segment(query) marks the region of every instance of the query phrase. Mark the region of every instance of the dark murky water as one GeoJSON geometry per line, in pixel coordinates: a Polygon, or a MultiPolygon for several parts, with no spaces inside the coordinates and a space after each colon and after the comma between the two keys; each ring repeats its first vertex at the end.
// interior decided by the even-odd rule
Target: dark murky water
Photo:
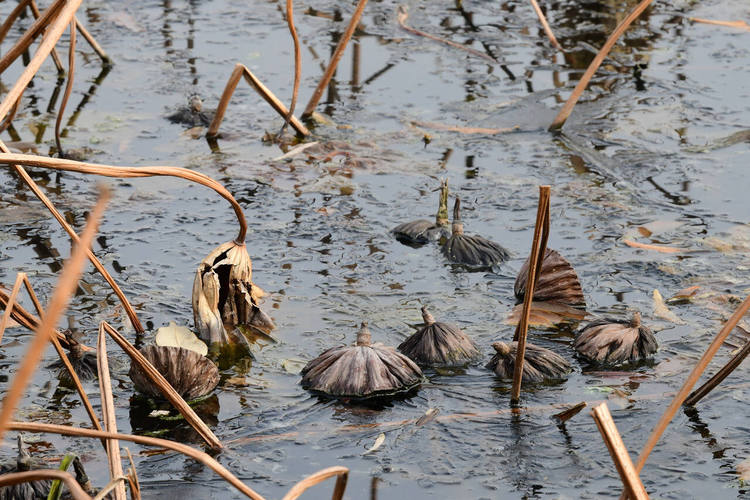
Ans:
{"type": "MultiPolygon", "coordinates": [[[[281,150],[260,140],[266,130],[276,132],[282,122],[243,82],[232,100],[217,152],[164,117],[197,91],[214,107],[235,62],[243,62],[285,101],[291,95],[292,47],[278,2],[139,2],[86,2],[81,18],[117,63],[108,73],[83,42],[64,145],[91,148],[89,161],[121,165],[169,164],[190,167],[224,182],[246,209],[252,232],[249,243],[257,283],[271,293],[265,306],[277,322],[279,343],[261,348],[255,361],[225,368],[213,431],[230,446],[218,459],[261,494],[277,499],[303,476],[336,463],[351,468],[348,498],[366,498],[374,476],[383,498],[594,498],[618,493],[620,481],[591,418],[584,412],[561,428],[552,423],[550,404],[610,399],[611,412],[634,456],[677,388],[734,305],[717,301],[671,307],[686,323],[677,325],[651,315],[651,291],[658,288],[665,297],[691,284],[741,297],[749,291],[748,143],[721,140],[750,126],[750,34],[732,29],[688,23],[689,16],[734,20],[750,17],[745,1],[657,3],[629,30],[607,60],[559,137],[544,130],[605,38],[635,2],[557,2],[546,5],[550,21],[567,53],[564,57],[549,47],[527,2],[411,2],[409,24],[489,53],[503,63],[496,65],[401,31],[395,19],[396,2],[371,0],[363,19],[364,26],[343,59],[332,87],[320,107],[338,126],[318,126],[317,139],[347,141],[356,155],[371,160],[366,167],[348,168],[343,158],[273,162],[281,150]],[[419,301],[431,304],[434,316],[456,322],[475,338],[489,359],[491,342],[513,335],[503,320],[513,305],[512,282],[530,246],[539,183],[553,184],[551,246],[561,251],[578,269],[591,311],[617,313],[635,307],[658,333],[660,348],[653,365],[630,372],[588,372],[579,363],[566,383],[523,394],[528,413],[507,414],[509,384],[497,380],[479,364],[457,374],[433,374],[415,397],[376,410],[318,401],[300,388],[293,367],[331,346],[353,340],[356,323],[367,318],[377,340],[397,345],[420,320],[419,301]],[[409,248],[387,234],[399,222],[434,213],[436,178],[446,176],[466,204],[465,226],[508,247],[514,258],[494,272],[467,273],[448,266],[436,247],[409,248]],[[480,127],[520,127],[516,132],[500,136],[464,135],[412,126],[413,121],[480,127]],[[698,250],[679,256],[632,249],[621,242],[625,238],[698,250]],[[439,408],[443,416],[474,411],[478,417],[438,419],[420,428],[402,421],[420,417],[429,408],[439,408]],[[387,439],[377,452],[364,454],[382,431],[387,439]],[[632,398],[611,397],[616,388],[632,398]],[[637,230],[649,223],[650,237],[637,230]]],[[[234,237],[236,229],[229,206],[210,190],[173,179],[107,181],[116,191],[94,249],[150,325],[191,324],[190,292],[197,263],[215,246],[234,237]]],[[[741,367],[693,413],[679,412],[642,472],[647,489],[663,498],[731,498],[746,494],[734,468],[748,456],[746,367],[741,367]]],[[[17,271],[27,271],[40,295],[48,297],[70,245],[63,233],[15,176],[0,170],[0,280],[11,283],[17,271]]],[[[135,456],[146,497],[238,498],[214,473],[178,455],[135,456]]],[[[296,5],[304,61],[300,109],[314,87],[345,23],[303,13],[308,7],[347,18],[354,5],[323,1],[296,5]]],[[[53,148],[54,115],[47,110],[57,81],[50,61],[25,95],[12,139],[33,142],[41,155],[53,148]]],[[[88,426],[77,396],[40,369],[18,415],[23,418],[88,426]]],[[[91,345],[100,319],[123,327],[124,317],[114,295],[97,275],[86,274],[70,309],[71,321],[91,345]]],[[[77,228],[94,200],[95,179],[36,171],[34,176],[77,228]]],[[[124,355],[112,347],[119,430],[142,432],[152,427],[135,406],[124,355]]],[[[53,446],[39,449],[52,457],[74,447],[85,454],[90,474],[102,484],[106,474],[98,442],[43,436],[53,446]]],[[[0,391],[24,354],[30,333],[11,328],[0,351],[0,391]]],[[[530,331],[530,340],[572,359],[571,334],[530,331]]],[[[332,483],[312,489],[304,498],[327,498],[332,483]]],[[[21,71],[16,63],[1,80],[8,87],[21,71]]],[[[730,349],[723,349],[714,366],[730,357],[730,349]]],[[[22,32],[14,27],[4,48],[22,32]]],[[[99,386],[89,383],[95,406],[99,386]]],[[[4,14],[14,3],[0,2],[4,14]]]]}

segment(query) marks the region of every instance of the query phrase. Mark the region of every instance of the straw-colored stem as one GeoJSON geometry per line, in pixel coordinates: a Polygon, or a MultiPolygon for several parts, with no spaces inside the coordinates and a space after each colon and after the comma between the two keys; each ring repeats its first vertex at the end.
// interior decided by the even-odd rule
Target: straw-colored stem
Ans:
{"type": "MultiPolygon", "coordinates": [[[[115,492],[112,496],[116,498],[117,496],[117,492],[122,488],[124,495],[124,482],[128,480],[128,475],[127,477],[125,474],[112,478],[109,483],[102,488],[96,495],[92,500],[104,500],[108,498],[109,493],[113,491],[115,492]]],[[[108,440],[107,442],[114,441],[116,440],[108,440]]]]}
{"type": "MultiPolygon", "coordinates": [[[[62,5],[61,9],[47,29],[37,50],[31,60],[22,73],[0,103],[0,119],[4,118],[21,95],[48,55],[57,42],[83,0],[55,0],[45,11],[35,25],[44,20],[41,26],[45,26],[49,19],[62,5]]],[[[0,60],[0,74],[5,70],[0,60]]]]}
{"type": "Polygon", "coordinates": [[[14,23],[20,16],[31,0],[19,0],[17,4],[14,8],[5,19],[2,25],[0,25],[0,42],[1,44],[7,34],[14,23]]]}
{"type": "Polygon", "coordinates": [[[48,342],[54,334],[53,329],[68,303],[70,297],[76,288],[84,266],[86,254],[83,248],[90,246],[109,197],[108,191],[103,189],[99,200],[91,212],[79,243],[74,247],[70,258],[66,262],[45,314],[27,351],[14,375],[11,385],[7,392],[0,410],[0,442],[20,400],[32,376],[48,342]]]}
{"type": "Polygon", "coordinates": [[[573,92],[551,124],[549,130],[555,130],[560,129],[568,118],[577,102],[595,73],[618,39],[630,25],[634,21],[638,18],[643,11],[650,5],[653,0],[642,0],[614,30],[589,66],[581,79],[576,86],[573,92]]]}
{"type": "Polygon", "coordinates": [[[11,126],[14,119],[20,106],[22,94],[16,101],[9,112],[0,124],[0,133],[3,132],[11,126]]]}
{"type": "Polygon", "coordinates": [[[212,189],[229,202],[232,206],[240,226],[239,233],[235,241],[239,244],[244,244],[247,228],[245,217],[242,208],[232,195],[223,185],[204,174],[180,167],[162,166],[127,167],[103,165],[76,161],[59,158],[52,158],[33,155],[11,154],[0,155],[0,164],[11,165],[20,165],[83,173],[108,177],[125,178],[130,178],[160,176],[166,176],[177,177],[197,183],[212,189]]]}
{"type": "Polygon", "coordinates": [[[561,423],[563,423],[575,416],[587,406],[586,402],[581,402],[577,404],[558,413],[552,416],[556,419],[561,423]]]}
{"type": "MultiPolygon", "coordinates": [[[[40,323],[40,320],[17,303],[12,305],[12,316],[13,320],[30,330],[35,331],[40,323]]],[[[9,296],[0,288],[0,307],[7,308],[9,301],[9,296]]],[[[67,340],[61,332],[55,330],[56,338],[64,345],[68,345],[67,340]]],[[[81,345],[87,351],[92,350],[91,347],[81,345]]]]}
{"type": "Polygon", "coordinates": [[[65,109],[71,93],[74,80],[75,70],[76,24],[75,15],[70,24],[70,35],[68,61],[68,69],[66,85],[65,89],[56,120],[55,125],[55,139],[58,156],[63,156],[63,150],[60,138],[60,129],[65,109]]]}
{"type": "Polygon", "coordinates": [[[593,409],[591,414],[594,419],[612,458],[622,481],[631,498],[638,500],[647,500],[649,497],[635,469],[625,446],[608,409],[606,403],[603,403],[593,409]]]}
{"type": "Polygon", "coordinates": [[[536,0],[530,0],[531,4],[537,15],[549,40],[556,49],[563,51],[562,47],[558,42],[552,31],[550,26],[544,14],[541,9],[536,0]]]}
{"type": "Polygon", "coordinates": [[[750,352],[750,342],[747,342],[740,351],[731,358],[729,362],[725,365],[713,376],[700,387],[691,393],[685,401],[683,405],[693,406],[699,402],[704,397],[717,386],[740,365],[750,352]]]}
{"type": "Polygon", "coordinates": [[[121,348],[126,352],[133,362],[137,364],[151,381],[161,392],[170,403],[182,414],[185,419],[212,448],[219,450],[223,448],[222,443],[194,411],[174,389],[171,385],[151,363],[131,344],[104,320],[100,325],[100,330],[106,331],[121,348]]]}
{"type": "Polygon", "coordinates": [[[106,64],[111,64],[112,62],[109,56],[104,50],[96,41],[87,29],[76,18],[76,27],[78,31],[88,43],[95,52],[102,60],[106,64]]]}
{"type": "Polygon", "coordinates": [[[714,20],[691,17],[687,18],[692,22],[695,22],[735,28],[742,29],[750,32],[750,25],[744,21],[732,21],[714,20]]]}
{"type": "Polygon", "coordinates": [[[281,500],[294,500],[311,487],[333,477],[337,477],[332,498],[332,500],[341,500],[345,491],[348,478],[349,469],[342,466],[332,466],[317,472],[307,477],[293,486],[281,500]]]}
{"type": "Polygon", "coordinates": [[[192,458],[206,465],[237,489],[248,497],[255,500],[264,500],[262,496],[251,489],[224,467],[206,453],[181,443],[163,439],[143,436],[117,433],[117,434],[63,425],[25,422],[14,422],[9,423],[8,428],[12,430],[37,433],[51,433],[63,435],[95,438],[102,439],[115,439],[132,442],[146,446],[165,448],[176,451],[192,458]]]}
{"type": "Polygon", "coordinates": [[[520,399],[520,391],[522,379],[528,324],[536,281],[540,270],[539,262],[544,254],[549,230],[549,210],[550,186],[540,186],[538,208],[529,262],[526,290],[521,318],[518,324],[514,338],[517,342],[511,397],[511,405],[517,405],[520,399]]]}
{"type": "Polygon", "coordinates": [[[293,115],[297,100],[301,75],[301,52],[299,38],[294,24],[293,11],[293,0],[286,0],[286,14],[289,30],[293,40],[294,48],[294,60],[295,68],[293,88],[293,93],[290,105],[279,135],[281,135],[288,124],[293,115]]]}
{"type": "Polygon", "coordinates": [[[9,321],[17,299],[19,292],[24,281],[25,273],[19,272],[16,277],[15,281],[2,318],[0,321],[0,343],[1,343],[5,329],[9,321]]]}
{"type": "MultiPolygon", "coordinates": [[[[53,48],[50,53],[59,75],[66,73],[59,56],[55,48],[53,48]]],[[[35,19],[39,19],[41,14],[35,0],[30,0],[29,6],[35,19]]]]}
{"type": "MultiPolygon", "coordinates": [[[[55,0],[35,21],[17,41],[14,45],[0,60],[0,75],[22,54],[26,51],[33,42],[53,20],[65,3],[65,0],[55,0]]],[[[54,47],[54,43],[48,49],[31,74],[35,74],[41,64],[54,47]]],[[[35,64],[33,58],[27,69],[35,64]]],[[[4,117],[7,111],[0,113],[0,117],[4,117]]],[[[58,33],[55,43],[60,36],[58,33]]],[[[50,31],[45,34],[46,38],[50,31]]],[[[24,89],[28,82],[23,85],[24,89]]],[[[40,53],[38,48],[37,54],[40,53]]],[[[36,53],[34,58],[36,60],[36,53]]]]}
{"type": "MultiPolygon", "coordinates": [[[[88,258],[96,269],[110,286],[119,299],[136,332],[143,333],[145,330],[140,321],[134,309],[121,289],[110,274],[101,263],[91,249],[86,248],[88,258]]],[[[37,197],[45,206],[66,232],[74,243],[79,242],[79,237],[75,230],[71,227],[49,199],[41,190],[37,184],[28,174],[24,168],[19,165],[13,165],[16,171],[37,197]]],[[[9,151],[3,142],[0,140],[0,149],[2,152],[9,153],[9,151]]]]}
{"type": "Polygon", "coordinates": [[[67,472],[55,469],[38,469],[22,472],[11,473],[0,475],[0,487],[10,486],[16,484],[42,480],[59,480],[64,483],[75,500],[92,500],[90,496],[84,492],[84,491],[71,474],[67,472]]]}
{"type": "Polygon", "coordinates": [[[128,479],[130,487],[131,495],[131,500],[140,500],[141,498],[139,478],[138,479],[137,471],[132,455],[129,449],[126,447],[124,448],[131,466],[128,473],[128,479]]]}
{"type": "MultiPolygon", "coordinates": [[[[106,431],[110,433],[117,433],[116,416],[112,391],[106,344],[106,336],[103,328],[100,324],[97,343],[97,368],[101,399],[102,415],[106,431]]],[[[111,480],[118,479],[118,483],[114,487],[114,500],[126,500],[125,486],[120,479],[124,477],[122,466],[119,440],[109,438],[106,442],[106,449],[111,480]]]]}
{"type": "MultiPolygon", "coordinates": [[[[207,138],[216,138],[219,128],[227,109],[228,105],[241,77],[243,77],[250,86],[281,116],[286,119],[289,114],[289,110],[285,106],[247,67],[240,63],[237,63],[225,87],[213,119],[206,134],[207,138]]],[[[296,131],[301,134],[306,136],[310,134],[309,130],[295,117],[291,115],[289,122],[296,131]]]]}
{"type": "Polygon", "coordinates": [[[361,19],[367,0],[359,0],[359,1],[345,32],[341,37],[336,47],[329,63],[322,77],[312,95],[302,115],[302,120],[311,117],[325,90],[333,76],[340,60],[361,19]]]}

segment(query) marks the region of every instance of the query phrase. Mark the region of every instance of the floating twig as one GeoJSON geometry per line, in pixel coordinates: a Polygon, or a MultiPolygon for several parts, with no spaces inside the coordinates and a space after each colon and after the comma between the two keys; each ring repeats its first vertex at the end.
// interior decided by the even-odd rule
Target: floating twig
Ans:
{"type": "Polygon", "coordinates": [[[632,461],[613,420],[606,403],[603,403],[593,409],[591,414],[595,421],[605,443],[614,462],[621,479],[631,499],[638,500],[647,500],[649,497],[642,483],[638,474],[634,468],[632,461]]]}
{"type": "Polygon", "coordinates": [[[397,19],[401,28],[413,34],[427,38],[447,45],[467,52],[470,54],[496,64],[499,62],[496,59],[482,52],[435,35],[430,34],[407,25],[406,26],[406,21],[408,18],[408,10],[406,6],[400,5],[397,10],[397,19]]]}
{"type": "Polygon", "coordinates": [[[74,16],[69,28],[70,34],[68,61],[68,69],[66,85],[56,120],[55,125],[55,139],[58,156],[63,156],[64,154],[60,138],[60,129],[62,120],[67,103],[71,93],[74,80],[75,70],[75,58],[76,36],[76,21],[74,16]]]}
{"type": "Polygon", "coordinates": [[[437,130],[457,132],[467,134],[478,134],[493,135],[507,133],[520,129],[518,125],[512,127],[502,128],[461,127],[448,125],[435,122],[411,121],[410,124],[414,126],[429,128],[437,130]]]}
{"type": "Polygon", "coordinates": [[[587,406],[586,402],[581,402],[569,408],[552,416],[556,419],[561,423],[563,423],[575,416],[587,406]]]}
{"type": "Polygon", "coordinates": [[[679,248],[662,245],[649,244],[641,243],[626,239],[622,239],[622,242],[628,246],[636,248],[655,251],[663,253],[684,253],[687,251],[679,248]]]}
{"type": "Polygon", "coordinates": [[[640,15],[651,3],[654,0],[642,0],[615,29],[590,64],[570,96],[553,121],[549,128],[551,131],[560,129],[564,124],[596,71],[621,35],[640,15]]]}
{"type": "Polygon", "coordinates": [[[693,406],[717,386],[740,365],[750,352],[750,342],[747,342],[743,348],[738,352],[713,376],[701,386],[690,394],[683,404],[687,406],[693,406]]]}
{"type": "Polygon", "coordinates": [[[325,89],[328,85],[346,48],[348,43],[352,37],[356,28],[358,25],[368,0],[359,0],[359,1],[346,30],[339,40],[329,63],[325,71],[306,106],[301,116],[303,120],[311,117],[325,89]]]}
{"type": "Polygon", "coordinates": [[[694,22],[735,28],[750,31],[750,25],[744,21],[730,21],[714,20],[698,18],[692,17],[688,17],[689,21],[694,22]]]}
{"type": "Polygon", "coordinates": [[[540,21],[547,36],[554,47],[563,52],[563,49],[559,43],[554,35],[548,22],[544,14],[538,4],[536,0],[530,0],[531,4],[537,15],[540,21]]]}
{"type": "Polygon", "coordinates": [[[549,234],[550,216],[549,212],[550,192],[550,185],[539,186],[539,198],[537,214],[529,262],[527,282],[527,291],[532,291],[524,295],[523,311],[513,339],[517,342],[511,398],[511,405],[519,404],[521,386],[529,316],[536,282],[540,272],[542,260],[540,256],[544,255],[549,234]]]}

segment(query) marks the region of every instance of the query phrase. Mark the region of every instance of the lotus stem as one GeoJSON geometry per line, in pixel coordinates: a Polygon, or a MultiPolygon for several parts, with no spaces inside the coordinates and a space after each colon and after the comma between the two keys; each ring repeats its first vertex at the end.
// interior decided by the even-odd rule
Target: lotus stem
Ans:
{"type": "Polygon", "coordinates": [[[47,479],[63,481],[70,492],[75,500],[92,500],[90,496],[86,494],[70,473],[54,469],[40,469],[28,471],[4,474],[0,476],[0,487],[16,484],[47,479]]]}
{"type": "Polygon", "coordinates": [[[0,27],[0,42],[1,44],[7,34],[14,23],[20,16],[31,0],[19,0],[17,4],[14,8],[9,14],[3,23],[0,27]]]}
{"type": "Polygon", "coordinates": [[[112,61],[108,55],[100,45],[96,41],[87,29],[76,19],[76,27],[79,32],[88,43],[95,52],[102,60],[102,62],[106,65],[112,64],[112,61]]]}
{"type": "Polygon", "coordinates": [[[321,470],[307,477],[293,486],[282,500],[294,500],[311,487],[332,477],[336,477],[336,482],[331,500],[342,500],[348,478],[349,469],[342,466],[333,466],[321,470]]]}
{"type": "Polygon", "coordinates": [[[691,393],[685,401],[684,405],[689,406],[693,406],[699,402],[704,397],[717,386],[740,365],[750,352],[750,342],[747,342],[739,352],[732,357],[728,363],[724,366],[713,376],[700,387],[691,393]]]}
{"type": "Polygon", "coordinates": [[[550,26],[544,14],[541,9],[536,0],[530,0],[531,4],[539,19],[548,38],[554,47],[559,50],[563,51],[562,47],[558,42],[552,31],[550,26]]]}
{"type": "MultiPolygon", "coordinates": [[[[0,75],[4,72],[22,53],[26,51],[36,38],[55,18],[65,4],[65,0],[55,0],[36,20],[17,41],[14,45],[0,60],[0,75]]],[[[62,31],[61,29],[59,34],[58,34],[51,46],[46,47],[44,55],[31,73],[35,74],[42,62],[53,49],[62,31]]],[[[34,61],[40,53],[41,45],[31,62],[24,73],[25,74],[34,63],[34,61]]],[[[1,40],[10,28],[9,23],[6,28],[4,24],[1,40]]],[[[4,117],[5,112],[1,112],[0,117],[4,117]]],[[[49,33],[49,30],[44,37],[46,38],[49,33]]]]}
{"type": "Polygon", "coordinates": [[[17,274],[15,281],[2,318],[0,321],[0,342],[2,341],[3,335],[6,327],[9,322],[10,317],[16,303],[17,297],[25,278],[26,274],[21,272],[17,274]]]}
{"type": "Polygon", "coordinates": [[[58,156],[63,156],[63,150],[60,138],[60,128],[65,109],[71,93],[74,80],[75,68],[76,26],[76,20],[74,15],[69,27],[70,35],[68,61],[68,71],[66,85],[65,89],[56,120],[55,125],[55,140],[58,152],[58,156]]]}
{"type": "Polygon", "coordinates": [[[279,134],[281,136],[293,115],[297,100],[301,75],[301,54],[300,43],[294,23],[293,15],[293,0],[286,0],[286,14],[289,30],[293,40],[294,48],[294,60],[295,68],[293,88],[293,93],[289,109],[279,134]]]}
{"type": "MultiPolygon", "coordinates": [[[[50,53],[59,75],[65,74],[65,71],[59,56],[55,48],[53,48],[50,53]]],[[[29,6],[35,19],[39,19],[41,14],[35,0],[30,0],[29,6]]]]}

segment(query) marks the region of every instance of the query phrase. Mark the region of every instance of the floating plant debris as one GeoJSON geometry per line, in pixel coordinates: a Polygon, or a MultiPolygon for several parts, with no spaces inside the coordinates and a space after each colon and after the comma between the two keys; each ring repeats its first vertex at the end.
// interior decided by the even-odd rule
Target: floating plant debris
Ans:
{"type": "Polygon", "coordinates": [[[508,251],[498,244],[482,237],[465,235],[460,216],[460,199],[456,197],[453,213],[452,234],[442,249],[443,254],[452,262],[473,267],[485,268],[501,263],[509,257],[508,251]]]}
{"type": "MultiPolygon", "coordinates": [[[[531,344],[527,342],[525,348],[522,383],[537,383],[552,380],[558,380],[564,378],[572,369],[571,365],[559,355],[548,349],[531,344]]],[[[486,366],[502,379],[512,379],[515,365],[517,342],[495,342],[491,345],[497,352],[486,366]]]]}
{"type": "Polygon", "coordinates": [[[413,221],[401,224],[392,229],[392,232],[398,240],[404,243],[414,245],[421,245],[433,241],[450,238],[448,212],[447,205],[449,192],[447,179],[441,181],[439,204],[435,222],[423,219],[413,221]]]}
{"type": "MultiPolygon", "coordinates": [[[[20,483],[0,488],[0,500],[29,500],[46,499],[51,486],[51,480],[38,480],[20,483]]],[[[16,464],[7,466],[0,467],[0,474],[16,472],[25,472],[37,468],[47,468],[43,466],[38,467],[33,464],[32,459],[25,445],[22,435],[19,433],[17,438],[18,454],[16,464]]]]}
{"type": "Polygon", "coordinates": [[[203,110],[203,104],[201,98],[197,95],[191,95],[188,100],[188,105],[180,107],[177,111],[167,117],[170,122],[194,127],[201,126],[208,127],[213,119],[213,112],[208,112],[203,110]]]}
{"type": "MultiPolygon", "coordinates": [[[[86,351],[78,341],[76,337],[70,330],[63,331],[67,342],[68,358],[76,373],[81,381],[94,380],[97,376],[97,365],[96,354],[91,351],[86,351]]],[[[63,382],[68,384],[72,383],[72,379],[63,361],[59,359],[50,365],[51,368],[57,371],[58,378],[63,382]]]]}
{"type": "Polygon", "coordinates": [[[589,361],[606,364],[615,364],[641,361],[657,351],[658,344],[651,330],[641,323],[641,316],[639,312],[634,312],[631,320],[622,320],[607,318],[591,322],[579,331],[573,345],[576,351],[583,357],[589,361]]]}
{"type": "MultiPolygon", "coordinates": [[[[154,366],[183,398],[188,401],[201,397],[209,393],[218,385],[219,379],[218,369],[212,361],[194,351],[178,347],[149,345],[139,350],[141,354],[154,366]]],[[[155,398],[163,398],[162,392],[151,381],[136,363],[131,363],[129,375],[137,390],[142,393],[155,398]]]]}
{"type": "Polygon", "coordinates": [[[481,354],[476,345],[468,335],[455,325],[436,321],[423,305],[421,309],[425,326],[409,337],[398,346],[398,350],[420,365],[431,366],[457,366],[464,365],[481,356],[481,354]]]}
{"type": "MultiPolygon", "coordinates": [[[[572,265],[556,251],[548,248],[545,252],[539,276],[536,282],[533,299],[535,301],[552,301],[575,307],[585,308],[585,300],[579,279],[572,265]]],[[[518,304],[523,302],[526,289],[529,262],[528,257],[520,269],[514,285],[514,293],[518,304]]]]}
{"type": "Polygon", "coordinates": [[[327,350],[307,364],[302,371],[302,386],[308,390],[340,398],[357,398],[361,399],[382,396],[387,396],[410,391],[420,385],[423,379],[422,371],[412,360],[400,353],[394,348],[377,343],[371,344],[371,334],[365,322],[362,322],[355,345],[335,347],[327,350]]]}
{"type": "Polygon", "coordinates": [[[179,347],[194,351],[203,356],[208,355],[208,348],[205,343],[200,340],[189,328],[182,326],[177,326],[174,322],[170,322],[168,326],[159,328],[156,333],[155,340],[156,345],[163,346],[179,347]]]}

